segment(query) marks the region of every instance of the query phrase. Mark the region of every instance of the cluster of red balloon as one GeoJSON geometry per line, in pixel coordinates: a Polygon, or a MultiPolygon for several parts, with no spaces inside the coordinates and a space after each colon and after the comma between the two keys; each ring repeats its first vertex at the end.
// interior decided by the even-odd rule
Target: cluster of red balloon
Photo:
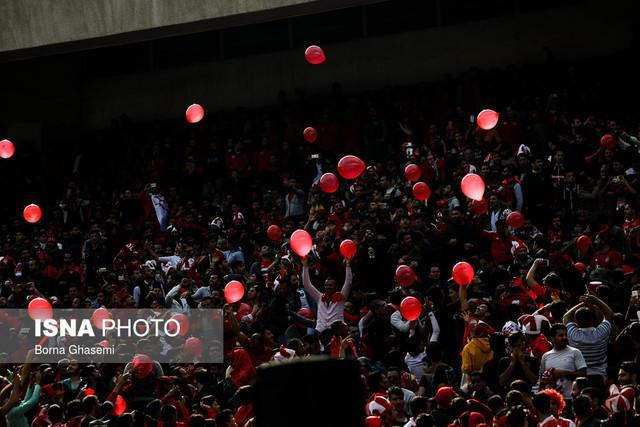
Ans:
{"type": "Polygon", "coordinates": [[[339,188],[339,181],[335,174],[329,172],[322,175],[319,181],[319,185],[321,190],[326,193],[332,193],[336,192],[339,188]]]}
{"type": "Polygon", "coordinates": [[[132,360],[132,364],[134,376],[138,379],[141,379],[146,377],[150,374],[153,369],[153,363],[152,359],[148,356],[144,354],[136,354],[132,360]]]}
{"type": "Polygon", "coordinates": [[[282,236],[283,233],[281,228],[277,225],[273,224],[268,227],[267,231],[267,235],[269,239],[275,242],[279,242],[281,240],[282,236]]]}
{"type": "Polygon", "coordinates": [[[345,240],[341,242],[339,249],[341,254],[345,259],[350,260],[355,256],[357,249],[357,245],[353,241],[349,239],[345,239],[345,240]]]}
{"type": "Polygon", "coordinates": [[[421,302],[417,298],[410,296],[404,298],[401,302],[400,307],[400,311],[403,317],[409,321],[413,321],[419,318],[422,312],[422,306],[421,302]]]}
{"type": "Polygon", "coordinates": [[[303,136],[306,141],[310,143],[314,143],[317,139],[318,134],[317,133],[316,129],[312,127],[306,127],[303,132],[303,136]]]}
{"type": "Polygon", "coordinates": [[[196,337],[189,337],[185,342],[183,349],[185,354],[197,357],[201,356],[203,352],[203,344],[201,340],[196,337]]]}
{"type": "Polygon", "coordinates": [[[111,319],[111,315],[108,310],[104,307],[99,307],[101,308],[96,309],[93,314],[91,319],[92,323],[96,328],[101,329],[103,328],[103,324],[105,320],[110,319],[111,319]]]}
{"type": "Polygon", "coordinates": [[[177,313],[173,315],[169,318],[175,322],[167,323],[167,330],[172,334],[178,331],[178,336],[185,336],[188,332],[190,323],[188,318],[185,314],[181,313],[177,313]]]}
{"type": "Polygon", "coordinates": [[[525,219],[523,215],[518,211],[513,211],[507,216],[506,221],[507,225],[515,229],[521,228],[525,223],[525,219]]]}
{"type": "Polygon", "coordinates": [[[340,159],[337,166],[338,172],[343,178],[351,180],[358,178],[364,171],[366,167],[366,163],[356,156],[352,155],[346,155],[340,159]]]}
{"type": "Polygon", "coordinates": [[[618,142],[614,135],[609,134],[605,134],[601,137],[600,142],[600,147],[605,148],[603,149],[613,150],[618,146],[618,142]]]}
{"type": "Polygon", "coordinates": [[[418,165],[414,164],[409,164],[405,167],[404,174],[405,176],[408,180],[413,182],[418,181],[421,175],[421,171],[418,165]]]}
{"type": "Polygon", "coordinates": [[[26,221],[30,223],[37,223],[41,219],[42,215],[42,210],[38,205],[34,204],[29,204],[24,208],[23,212],[23,216],[26,221]]]}
{"type": "Polygon", "coordinates": [[[187,108],[186,113],[186,119],[188,123],[193,124],[200,122],[203,118],[205,113],[204,112],[204,108],[200,105],[194,103],[187,108]]]}
{"type": "Polygon", "coordinates": [[[225,299],[227,303],[232,304],[242,300],[245,291],[242,283],[238,281],[233,280],[228,282],[224,289],[224,293],[225,299]]]}
{"type": "Polygon", "coordinates": [[[28,310],[27,310],[29,317],[34,320],[43,320],[52,318],[53,313],[51,305],[49,301],[40,297],[38,297],[31,300],[28,305],[28,310]]]}
{"type": "Polygon", "coordinates": [[[311,250],[313,245],[311,237],[307,231],[299,229],[292,233],[290,240],[290,246],[294,253],[296,253],[299,257],[303,258],[307,256],[311,250]]]}
{"type": "Polygon", "coordinates": [[[15,147],[13,143],[9,140],[5,139],[0,141],[0,158],[4,159],[8,159],[12,157],[14,155],[15,151],[15,147]]]}
{"type": "Polygon", "coordinates": [[[313,65],[317,65],[325,62],[326,58],[325,54],[322,48],[316,45],[312,45],[307,47],[305,51],[305,58],[309,63],[313,65]]]}
{"type": "Polygon", "coordinates": [[[412,189],[413,195],[416,200],[423,201],[428,200],[431,194],[431,191],[429,187],[426,183],[422,182],[419,182],[415,183],[412,189]]]}
{"type": "Polygon", "coordinates": [[[482,215],[486,213],[488,210],[488,201],[483,198],[479,200],[472,200],[471,205],[471,211],[478,215],[482,215]]]}
{"type": "Polygon", "coordinates": [[[399,265],[396,270],[395,275],[396,282],[401,286],[406,287],[412,286],[415,282],[417,280],[417,276],[414,271],[410,266],[406,265],[399,265]]]}
{"type": "Polygon", "coordinates": [[[588,251],[591,245],[591,238],[587,235],[582,235],[576,239],[576,245],[580,253],[584,254],[588,251]]]}

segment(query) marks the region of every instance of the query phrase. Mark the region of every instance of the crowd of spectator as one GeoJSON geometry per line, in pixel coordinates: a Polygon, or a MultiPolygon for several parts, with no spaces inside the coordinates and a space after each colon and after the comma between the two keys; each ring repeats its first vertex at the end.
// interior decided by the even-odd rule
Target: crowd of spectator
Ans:
{"type": "Polygon", "coordinates": [[[277,106],[211,113],[197,126],[179,122],[138,123],[123,114],[108,129],[93,132],[59,163],[45,156],[50,148],[0,164],[14,176],[7,182],[0,233],[0,308],[24,308],[33,297],[43,296],[55,307],[100,308],[166,306],[178,312],[199,307],[224,309],[224,364],[162,364],[143,377],[130,366],[115,364],[81,364],[65,358],[57,364],[3,364],[0,345],[0,424],[10,427],[253,426],[256,367],[317,355],[358,360],[366,393],[366,425],[397,426],[640,426],[638,395],[640,332],[640,216],[640,119],[613,102],[621,83],[589,72],[590,64],[551,64],[484,71],[475,70],[434,83],[351,94],[336,83],[325,97],[279,93],[277,106]],[[340,191],[327,195],[317,186],[320,174],[336,170],[337,160],[345,154],[357,154],[369,165],[356,181],[341,180],[340,191]],[[460,190],[460,178],[473,171],[485,181],[488,211],[478,214],[460,190]],[[408,163],[416,163],[433,193],[427,202],[415,201],[403,172],[408,163]],[[288,237],[298,228],[310,232],[315,245],[307,258],[301,260],[288,247],[288,237]],[[26,224],[17,214],[28,196],[39,200],[45,215],[37,225],[26,224]],[[452,266],[465,259],[477,272],[470,286],[460,286],[449,279],[452,266]],[[475,125],[475,114],[488,105],[502,114],[496,128],[484,131],[475,125]],[[425,306],[415,322],[404,319],[398,306],[405,296],[416,296],[425,306]],[[246,290],[243,301],[227,305],[222,291],[229,280],[241,280],[246,290]],[[400,263],[412,266],[418,280],[411,288],[396,285],[393,274],[400,263]],[[341,258],[338,244],[349,237],[359,248],[350,263],[341,258]],[[515,230],[506,224],[508,213],[518,210],[526,217],[525,225],[515,230]],[[274,243],[265,230],[275,223],[283,229],[283,239],[274,243]],[[311,124],[318,130],[316,143],[305,142],[301,131],[311,124]],[[585,234],[592,240],[588,251],[577,250],[576,239],[585,234]],[[599,146],[604,133],[615,136],[614,149],[599,146]],[[180,297],[168,301],[165,295],[179,284],[180,297]]]}

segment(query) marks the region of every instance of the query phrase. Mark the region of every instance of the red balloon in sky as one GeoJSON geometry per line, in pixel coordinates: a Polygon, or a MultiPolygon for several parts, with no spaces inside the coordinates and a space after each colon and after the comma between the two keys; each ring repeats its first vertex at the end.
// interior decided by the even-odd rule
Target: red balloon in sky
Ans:
{"type": "Polygon", "coordinates": [[[13,156],[15,152],[15,148],[13,143],[10,141],[5,139],[5,140],[0,141],[0,158],[7,159],[13,156]]]}
{"type": "Polygon", "coordinates": [[[311,236],[304,230],[298,229],[291,234],[290,241],[290,247],[298,256],[303,257],[307,256],[311,250],[313,245],[311,236]]]}
{"type": "Polygon", "coordinates": [[[238,281],[233,280],[228,282],[224,290],[224,295],[227,303],[234,303],[239,301],[243,298],[245,290],[244,289],[244,285],[238,281]]]}
{"type": "Polygon", "coordinates": [[[606,134],[601,137],[600,142],[600,146],[606,149],[613,150],[617,147],[618,143],[616,139],[613,135],[609,134],[606,134]]]}
{"type": "Polygon", "coordinates": [[[268,227],[267,231],[267,235],[269,239],[275,242],[279,241],[280,240],[282,236],[282,232],[281,228],[277,225],[273,224],[268,227]]]}
{"type": "Polygon", "coordinates": [[[421,174],[421,171],[418,165],[414,164],[408,164],[405,168],[404,173],[405,177],[409,180],[412,181],[416,181],[420,178],[421,174]]]}
{"type": "Polygon", "coordinates": [[[104,320],[109,319],[111,319],[111,315],[108,310],[104,307],[99,307],[101,308],[96,309],[93,314],[92,317],[92,324],[97,328],[101,330],[103,327],[104,320]]]}
{"type": "Polygon", "coordinates": [[[326,173],[321,176],[319,181],[319,185],[322,191],[326,193],[332,193],[336,192],[339,188],[339,181],[335,174],[331,173],[326,173]]]}
{"type": "Polygon", "coordinates": [[[192,124],[197,123],[203,119],[204,115],[204,110],[202,106],[198,104],[192,104],[187,108],[186,113],[186,121],[192,124]]]}
{"type": "Polygon", "coordinates": [[[488,210],[488,201],[484,198],[480,200],[472,200],[471,205],[471,209],[475,214],[480,215],[485,214],[488,210]]]}
{"type": "Polygon", "coordinates": [[[396,270],[395,275],[396,282],[400,285],[404,287],[410,286],[414,284],[417,278],[415,273],[411,267],[407,265],[399,265],[396,270]]]}
{"type": "Polygon", "coordinates": [[[431,193],[431,191],[429,187],[426,183],[422,182],[418,182],[416,183],[415,183],[412,190],[414,195],[415,199],[422,201],[426,200],[430,197],[431,193]]]}
{"type": "Polygon", "coordinates": [[[323,63],[326,59],[323,49],[316,45],[312,45],[307,47],[305,51],[305,57],[307,61],[311,64],[315,65],[323,63]]]}
{"type": "Polygon", "coordinates": [[[355,179],[362,174],[366,167],[365,163],[359,158],[355,156],[351,155],[347,155],[340,159],[338,163],[338,171],[341,176],[346,179],[355,179]]]}
{"type": "Polygon", "coordinates": [[[576,245],[580,252],[587,252],[591,245],[591,240],[589,236],[587,235],[582,235],[576,239],[576,245]]]}
{"type": "Polygon", "coordinates": [[[477,119],[477,123],[480,128],[485,130],[489,130],[494,128],[498,122],[499,118],[499,114],[493,110],[487,109],[483,109],[478,115],[477,119]]]}
{"type": "Polygon", "coordinates": [[[357,246],[352,240],[349,239],[343,240],[340,245],[340,252],[344,258],[348,260],[352,259],[355,254],[357,250],[357,246]]]}
{"type": "Polygon", "coordinates": [[[463,286],[469,285],[473,279],[475,274],[473,267],[467,262],[461,261],[454,265],[452,272],[452,276],[454,280],[458,285],[463,286]]]}
{"type": "Polygon", "coordinates": [[[185,341],[184,348],[184,353],[197,357],[201,356],[203,352],[203,343],[199,338],[195,337],[190,337],[185,341]]]}
{"type": "Polygon", "coordinates": [[[38,297],[30,301],[28,305],[28,315],[34,320],[38,319],[43,320],[52,318],[52,307],[49,301],[43,298],[38,297]]]}
{"type": "Polygon", "coordinates": [[[485,184],[482,178],[478,175],[473,173],[469,173],[462,179],[461,184],[461,188],[464,195],[469,198],[473,200],[481,200],[483,197],[485,189],[485,184]]]}
{"type": "Polygon", "coordinates": [[[167,330],[173,335],[177,331],[179,336],[185,336],[189,329],[189,318],[185,314],[181,313],[176,313],[169,319],[176,321],[167,323],[167,330]],[[177,322],[179,326],[174,323],[177,322]]]}
{"type": "Polygon", "coordinates": [[[525,219],[523,215],[518,211],[513,211],[507,216],[506,221],[507,225],[515,229],[522,227],[525,223],[525,219]]]}
{"type": "Polygon", "coordinates": [[[422,309],[422,305],[418,299],[410,296],[403,299],[400,305],[400,311],[403,317],[408,320],[411,321],[418,319],[420,317],[422,309]]]}
{"type": "Polygon", "coordinates": [[[30,223],[37,223],[41,219],[42,215],[42,211],[40,207],[35,204],[30,204],[25,207],[23,212],[23,216],[26,221],[30,223]]]}
{"type": "Polygon", "coordinates": [[[308,127],[304,129],[303,134],[304,139],[308,142],[311,143],[315,142],[317,139],[317,132],[315,128],[312,127],[308,127]]]}

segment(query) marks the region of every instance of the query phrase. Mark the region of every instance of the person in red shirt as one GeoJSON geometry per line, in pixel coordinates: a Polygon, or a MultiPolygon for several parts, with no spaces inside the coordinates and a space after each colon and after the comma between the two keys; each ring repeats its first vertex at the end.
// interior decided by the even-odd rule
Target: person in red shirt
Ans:
{"type": "Polygon", "coordinates": [[[496,231],[481,230],[481,235],[490,241],[491,248],[490,250],[494,265],[510,265],[513,261],[512,249],[514,242],[520,245],[525,245],[522,241],[508,231],[505,220],[501,219],[496,222],[496,231]]]}

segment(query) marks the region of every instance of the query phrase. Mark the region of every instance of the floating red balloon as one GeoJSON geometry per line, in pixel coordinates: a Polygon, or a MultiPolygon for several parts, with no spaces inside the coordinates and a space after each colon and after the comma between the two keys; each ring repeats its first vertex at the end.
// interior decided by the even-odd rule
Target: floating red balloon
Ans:
{"type": "Polygon", "coordinates": [[[336,192],[339,188],[339,181],[335,174],[331,173],[325,173],[320,177],[319,185],[322,191],[326,193],[332,193],[336,192]]]}
{"type": "Polygon", "coordinates": [[[134,376],[139,379],[147,377],[151,372],[153,368],[153,363],[152,359],[148,356],[143,354],[139,354],[133,357],[132,363],[134,372],[134,376]]]}
{"type": "Polygon", "coordinates": [[[403,317],[408,320],[411,321],[418,319],[420,317],[422,310],[422,305],[418,299],[410,296],[403,299],[400,305],[400,311],[403,317]]]}
{"type": "Polygon", "coordinates": [[[323,63],[326,59],[323,49],[316,45],[312,45],[307,47],[305,51],[305,57],[307,61],[311,64],[316,65],[323,63]]]}
{"type": "Polygon", "coordinates": [[[127,406],[126,402],[122,396],[121,395],[117,395],[115,403],[114,402],[113,413],[117,416],[119,416],[123,414],[126,410],[127,406]]]}
{"type": "Polygon", "coordinates": [[[585,253],[583,252],[587,252],[591,245],[591,240],[589,236],[587,235],[582,235],[576,239],[576,245],[579,251],[585,253]]]}
{"type": "Polygon", "coordinates": [[[348,239],[345,240],[340,243],[340,252],[344,258],[348,260],[352,259],[354,255],[355,255],[357,250],[357,246],[352,240],[348,239]]]}
{"type": "Polygon", "coordinates": [[[609,150],[613,150],[617,147],[618,143],[617,139],[612,135],[610,134],[606,134],[601,137],[600,141],[600,145],[601,147],[609,150]]]}
{"type": "Polygon", "coordinates": [[[366,167],[365,163],[359,158],[352,155],[348,155],[339,160],[338,167],[338,171],[341,176],[346,179],[355,179],[362,174],[366,167]]]}
{"type": "Polygon", "coordinates": [[[101,329],[103,328],[104,320],[109,319],[111,319],[111,315],[107,309],[103,307],[99,307],[101,308],[96,309],[92,315],[92,323],[96,328],[101,329]]]}
{"type": "Polygon", "coordinates": [[[412,190],[413,192],[414,198],[421,201],[427,200],[430,196],[431,195],[431,191],[429,187],[426,183],[422,182],[418,182],[416,183],[415,183],[412,190]]]}
{"type": "Polygon", "coordinates": [[[269,239],[275,242],[281,241],[280,240],[282,236],[282,231],[281,229],[278,225],[274,224],[268,227],[267,231],[267,235],[269,239]]]}
{"type": "Polygon", "coordinates": [[[452,270],[452,276],[454,280],[458,285],[462,286],[466,286],[470,284],[474,277],[475,273],[473,267],[467,262],[462,261],[455,264],[452,270]]]}
{"type": "Polygon", "coordinates": [[[189,318],[185,314],[177,313],[171,316],[170,320],[174,320],[167,323],[167,328],[168,332],[170,332],[172,336],[176,333],[180,336],[185,336],[189,329],[189,318]]]}
{"type": "Polygon", "coordinates": [[[484,199],[478,200],[472,200],[471,205],[471,209],[475,214],[480,215],[485,214],[488,210],[489,205],[487,200],[483,198],[484,199]]]}
{"type": "Polygon", "coordinates": [[[240,305],[236,313],[241,318],[248,315],[252,313],[252,308],[249,304],[245,303],[240,303],[240,305]]]}
{"type": "Polygon", "coordinates": [[[91,396],[95,395],[95,390],[91,388],[86,388],[84,391],[85,396],[91,396]]]}
{"type": "Polygon", "coordinates": [[[518,211],[513,211],[507,216],[506,221],[507,225],[515,229],[522,227],[525,223],[525,219],[523,215],[518,211]]]}
{"type": "Polygon", "coordinates": [[[408,164],[405,168],[404,173],[405,177],[409,180],[412,181],[416,181],[420,178],[421,174],[421,171],[418,165],[414,164],[408,164]]]}
{"type": "Polygon", "coordinates": [[[185,353],[196,357],[200,357],[203,352],[203,343],[199,338],[195,337],[190,337],[185,341],[184,348],[185,353]]]}
{"type": "Polygon", "coordinates": [[[197,123],[203,119],[204,115],[204,110],[202,106],[198,104],[192,104],[187,108],[186,113],[186,121],[192,124],[197,123]]]}
{"type": "Polygon", "coordinates": [[[290,244],[291,248],[298,256],[303,257],[308,255],[312,248],[312,239],[308,232],[304,230],[298,229],[292,233],[290,240],[290,244]]]}
{"type": "Polygon", "coordinates": [[[239,301],[243,298],[245,290],[244,289],[244,285],[238,281],[233,280],[229,282],[225,285],[224,293],[225,299],[229,304],[234,303],[239,301]]]}
{"type": "Polygon", "coordinates": [[[499,114],[491,109],[483,109],[478,115],[477,119],[477,123],[480,128],[485,130],[489,130],[494,128],[498,122],[499,118],[499,114]]]}
{"type": "Polygon", "coordinates": [[[407,265],[399,265],[396,270],[395,275],[396,282],[400,285],[404,287],[408,287],[413,285],[417,278],[415,273],[411,267],[407,265]]]}
{"type": "Polygon", "coordinates": [[[42,211],[40,207],[35,204],[30,204],[25,207],[23,212],[23,216],[26,221],[30,223],[37,223],[41,219],[42,215],[42,211]]]}
{"type": "Polygon", "coordinates": [[[308,127],[304,129],[303,134],[304,139],[308,142],[311,143],[315,142],[317,139],[317,132],[315,128],[312,127],[308,127]]]}
{"type": "Polygon", "coordinates": [[[43,320],[52,318],[52,307],[49,301],[43,298],[38,297],[30,301],[28,305],[28,315],[34,320],[43,320]]]}
{"type": "Polygon", "coordinates": [[[473,200],[477,200],[478,201],[482,200],[485,190],[485,184],[482,178],[478,174],[469,173],[462,179],[461,184],[461,188],[464,195],[473,200]]]}
{"type": "Polygon", "coordinates": [[[14,155],[15,151],[15,149],[14,144],[10,141],[5,139],[5,140],[0,141],[0,158],[6,159],[10,158],[14,155]]]}
{"type": "Polygon", "coordinates": [[[576,262],[574,265],[575,269],[579,271],[582,275],[583,274],[587,272],[587,267],[584,263],[580,262],[576,262]]]}

